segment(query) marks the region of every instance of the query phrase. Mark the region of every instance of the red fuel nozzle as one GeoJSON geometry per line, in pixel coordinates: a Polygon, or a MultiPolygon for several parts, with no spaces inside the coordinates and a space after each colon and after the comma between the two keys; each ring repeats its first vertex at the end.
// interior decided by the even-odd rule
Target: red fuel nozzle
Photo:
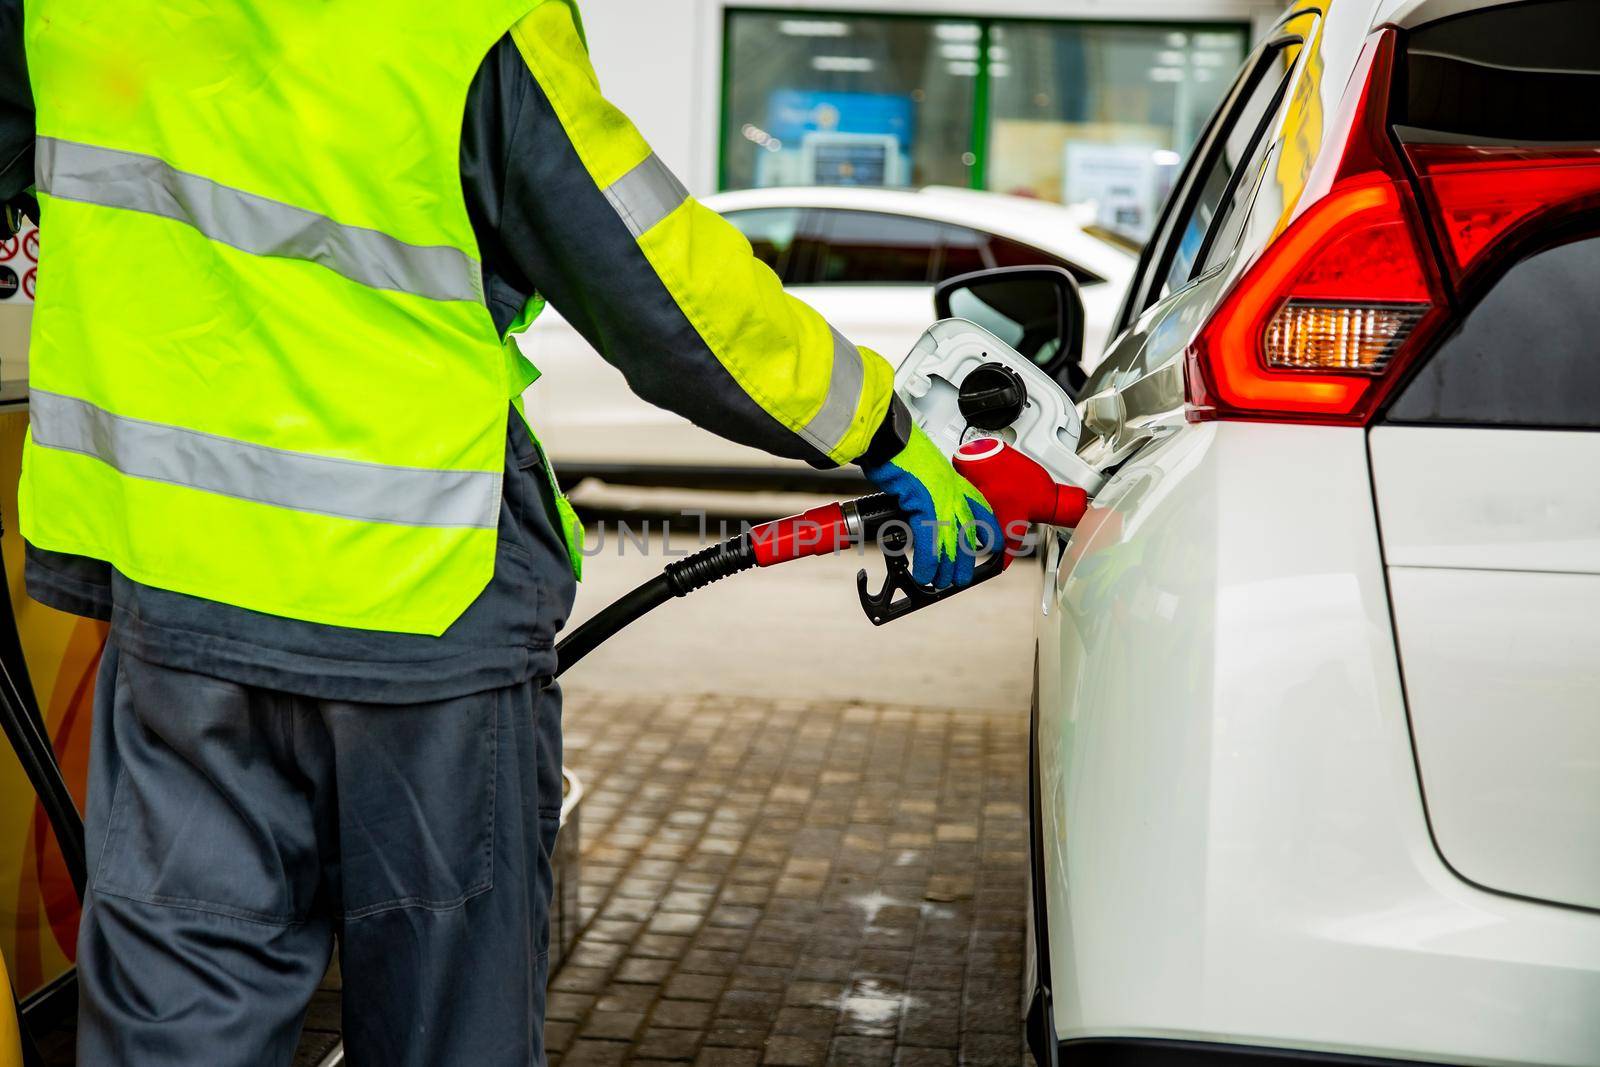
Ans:
{"type": "Polygon", "coordinates": [[[800,514],[763,523],[750,530],[750,543],[758,566],[765,567],[802,558],[829,554],[850,544],[850,536],[842,505],[836,502],[807,510],[800,514]]]}
{"type": "Polygon", "coordinates": [[[1087,508],[1087,493],[1080,487],[1057,483],[1043,466],[999,439],[988,438],[973,441],[961,447],[953,458],[953,466],[981,492],[994,510],[1007,542],[1006,564],[1021,547],[1029,526],[1036,523],[1072,527],[1081,520],[1087,508]]]}
{"type": "Polygon", "coordinates": [[[752,528],[748,536],[750,549],[757,566],[766,567],[802,558],[827,555],[855,545],[875,541],[886,525],[904,519],[891,496],[877,494],[846,502],[826,504],[796,515],[770,521],[752,528]]]}

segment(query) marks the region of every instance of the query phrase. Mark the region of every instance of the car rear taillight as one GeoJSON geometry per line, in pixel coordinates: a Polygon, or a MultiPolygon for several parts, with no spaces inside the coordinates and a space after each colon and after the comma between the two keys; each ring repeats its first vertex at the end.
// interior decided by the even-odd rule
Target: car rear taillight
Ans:
{"type": "MultiPolygon", "coordinates": [[[[1270,248],[1237,294],[1240,309],[1265,322],[1263,330],[1235,319],[1233,326],[1245,325],[1252,337],[1259,335],[1260,363],[1266,372],[1299,371],[1381,375],[1423,316],[1438,302],[1430,272],[1412,236],[1406,188],[1383,177],[1365,176],[1337,183],[1328,195],[1316,203],[1270,248]]],[[[1224,367],[1224,379],[1234,397],[1271,395],[1271,383],[1250,381],[1253,365],[1224,367]]],[[[1229,349],[1227,354],[1244,354],[1250,345],[1229,349]]],[[[1302,379],[1290,378],[1289,385],[1304,384],[1302,379]]]]}
{"type": "Polygon", "coordinates": [[[1464,144],[1461,135],[1402,130],[1406,143],[1397,147],[1388,122],[1398,31],[1383,27],[1367,40],[1338,114],[1328,125],[1330,147],[1314,163],[1285,226],[1239,279],[1197,335],[1187,355],[1191,418],[1365,423],[1451,313],[1450,293],[1468,292],[1526,247],[1569,218],[1600,212],[1600,146],[1464,144]]]}
{"type": "Polygon", "coordinates": [[[1197,336],[1188,354],[1192,417],[1362,423],[1381,397],[1385,386],[1446,312],[1448,302],[1405,169],[1388,136],[1387,109],[1396,33],[1387,28],[1372,35],[1362,52],[1344,108],[1331,125],[1330,148],[1309,174],[1297,214],[1239,280],[1197,336]]]}
{"type": "Polygon", "coordinates": [[[1458,285],[1464,277],[1489,262],[1491,249],[1516,244],[1519,235],[1535,228],[1543,230],[1562,216],[1600,207],[1600,148],[1517,146],[1480,146],[1429,143],[1405,145],[1405,153],[1419,177],[1431,217],[1435,219],[1451,273],[1458,285]]]}

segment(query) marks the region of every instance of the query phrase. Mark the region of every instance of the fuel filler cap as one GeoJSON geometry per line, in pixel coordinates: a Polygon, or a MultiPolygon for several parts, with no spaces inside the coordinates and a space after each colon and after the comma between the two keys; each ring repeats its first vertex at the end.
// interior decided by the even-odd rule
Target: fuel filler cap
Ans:
{"type": "Polygon", "coordinates": [[[998,431],[1010,426],[1020,418],[1027,402],[1026,384],[1018,373],[998,362],[987,362],[971,370],[960,384],[958,398],[958,407],[969,426],[985,431],[998,431]]]}

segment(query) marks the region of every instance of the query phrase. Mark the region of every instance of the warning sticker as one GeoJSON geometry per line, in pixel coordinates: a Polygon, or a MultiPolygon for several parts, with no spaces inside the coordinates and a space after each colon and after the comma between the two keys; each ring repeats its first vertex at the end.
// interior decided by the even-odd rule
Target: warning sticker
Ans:
{"type": "Polygon", "coordinates": [[[31,303],[35,298],[36,277],[39,254],[39,229],[30,224],[25,231],[0,241],[0,302],[31,303]]]}

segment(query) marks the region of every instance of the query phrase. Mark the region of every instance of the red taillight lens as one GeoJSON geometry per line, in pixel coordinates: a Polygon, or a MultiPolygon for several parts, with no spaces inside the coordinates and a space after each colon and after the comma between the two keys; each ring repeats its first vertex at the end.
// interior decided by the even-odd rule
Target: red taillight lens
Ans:
{"type": "Polygon", "coordinates": [[[1197,337],[1191,353],[1198,416],[1359,422],[1369,409],[1375,377],[1389,370],[1428,314],[1442,303],[1429,265],[1414,236],[1406,185],[1377,174],[1336,182],[1331,192],[1303,213],[1243,277],[1197,337]]]}
{"type": "Polygon", "coordinates": [[[1431,215],[1437,222],[1452,276],[1458,281],[1484,263],[1491,247],[1515,240],[1517,234],[1533,225],[1545,226],[1552,214],[1600,208],[1600,148],[1483,147],[1437,144],[1410,144],[1404,149],[1419,177],[1431,215]]]}
{"type": "Polygon", "coordinates": [[[1400,161],[1388,139],[1386,114],[1396,32],[1382,29],[1366,43],[1352,82],[1361,87],[1336,118],[1331,144],[1344,146],[1330,158],[1319,160],[1308,180],[1299,214],[1240,279],[1196,339],[1189,354],[1192,410],[1195,417],[1335,422],[1362,422],[1381,396],[1384,379],[1409,355],[1446,301],[1422,231],[1419,212],[1400,161]]]}

